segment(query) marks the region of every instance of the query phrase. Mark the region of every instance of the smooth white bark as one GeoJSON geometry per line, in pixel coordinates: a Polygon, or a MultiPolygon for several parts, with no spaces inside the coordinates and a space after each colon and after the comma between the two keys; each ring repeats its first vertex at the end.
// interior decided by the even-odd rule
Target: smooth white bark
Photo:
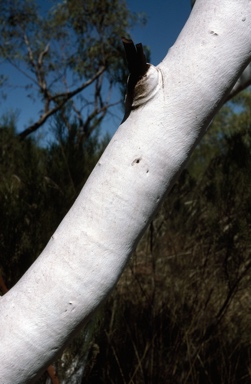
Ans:
{"type": "Polygon", "coordinates": [[[251,85],[251,64],[249,64],[244,70],[238,79],[228,96],[228,100],[229,100],[240,92],[246,88],[251,85]]]}
{"type": "MultiPolygon", "coordinates": [[[[251,85],[251,65],[249,62],[249,64],[244,70],[241,74],[237,81],[234,85],[227,97],[226,100],[228,101],[240,92],[246,88],[251,85]]],[[[195,3],[196,0],[191,0],[191,6],[193,7],[195,3]]]]}
{"type": "Polygon", "coordinates": [[[157,68],[151,66],[144,80],[138,85],[133,110],[125,122],[120,126],[87,182],[80,195],[38,259],[18,283],[0,301],[0,384],[27,383],[33,380],[55,357],[79,327],[85,323],[114,286],[141,235],[168,189],[188,158],[190,153],[204,132],[229,91],[251,58],[251,0],[197,0],[189,19],[175,44],[157,68]]]}

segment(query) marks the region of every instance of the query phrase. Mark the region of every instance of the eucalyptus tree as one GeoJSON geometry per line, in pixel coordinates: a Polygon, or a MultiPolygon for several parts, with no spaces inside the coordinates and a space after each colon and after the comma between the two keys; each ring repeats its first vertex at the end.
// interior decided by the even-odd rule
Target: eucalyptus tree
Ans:
{"type": "MultiPolygon", "coordinates": [[[[228,95],[226,99],[226,101],[229,100],[240,92],[246,88],[251,85],[251,65],[250,62],[241,74],[237,81],[234,85],[232,89],[228,95]]],[[[191,0],[191,7],[193,7],[196,1],[197,0],[191,0]]]]}
{"type": "MultiPolygon", "coordinates": [[[[31,98],[31,110],[33,100],[41,103],[41,111],[37,118],[27,126],[23,127],[19,135],[23,138],[42,127],[49,118],[59,111],[70,130],[70,124],[68,114],[63,112],[66,104],[70,102],[71,108],[70,116],[75,115],[79,122],[79,137],[82,138],[90,135],[93,130],[99,125],[111,107],[119,102],[119,96],[115,97],[113,92],[116,85],[125,79],[125,60],[120,42],[120,37],[128,35],[129,29],[141,18],[129,12],[125,0],[78,0],[56,1],[52,2],[53,6],[47,10],[49,4],[31,0],[13,0],[7,1],[0,0],[0,56],[4,65],[11,74],[14,68],[18,76],[22,77],[27,97],[31,98]]],[[[4,91],[8,95],[8,87],[16,87],[16,78],[6,78],[2,76],[4,91]]]]}
{"type": "Polygon", "coordinates": [[[160,64],[156,67],[146,63],[140,45],[134,47],[131,41],[124,40],[131,72],[128,84],[127,108],[125,118],[92,173],[76,201],[52,237],[41,255],[16,285],[0,301],[1,383],[31,383],[59,353],[72,336],[87,322],[115,285],[132,252],[163,198],[170,188],[213,118],[223,103],[240,75],[251,59],[251,2],[246,0],[197,0],[186,24],[174,45],[160,64]]]}

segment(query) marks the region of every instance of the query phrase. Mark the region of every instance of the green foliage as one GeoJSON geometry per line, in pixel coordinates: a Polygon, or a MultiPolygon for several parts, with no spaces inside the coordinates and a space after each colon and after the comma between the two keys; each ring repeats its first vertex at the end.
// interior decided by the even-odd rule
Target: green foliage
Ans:
{"type": "MultiPolygon", "coordinates": [[[[123,35],[127,35],[131,26],[137,21],[137,17],[129,13],[124,0],[87,0],[54,2],[54,6],[49,10],[45,17],[35,0],[12,0],[7,2],[1,1],[0,19],[1,23],[1,56],[14,61],[18,59],[30,65],[32,73],[37,68],[33,68],[32,60],[37,63],[43,59],[40,63],[43,67],[46,77],[50,78],[52,72],[64,69],[68,66],[83,77],[90,78],[102,65],[109,69],[110,74],[112,74],[112,65],[121,59],[122,46],[120,40],[123,35]],[[53,47],[47,51],[44,58],[40,57],[48,43],[53,47]]],[[[58,80],[55,76],[54,82],[58,80]]]]}
{"type": "Polygon", "coordinates": [[[0,271],[5,275],[6,285],[10,288],[20,278],[43,249],[58,225],[71,206],[107,143],[107,140],[99,141],[97,136],[91,136],[87,141],[77,142],[77,135],[78,129],[72,124],[72,129],[68,132],[59,116],[56,121],[57,129],[57,141],[53,142],[48,148],[41,148],[30,138],[22,141],[16,136],[14,120],[4,121],[0,127],[0,209],[1,213],[0,224],[0,271]]]}
{"type": "Polygon", "coordinates": [[[1,217],[0,226],[1,230],[0,241],[0,252],[1,268],[6,276],[6,283],[9,287],[16,282],[35,259],[37,255],[39,244],[38,237],[41,230],[41,223],[36,220],[37,214],[43,208],[40,204],[45,185],[42,176],[42,163],[44,154],[43,151],[35,146],[32,140],[21,143],[17,140],[13,124],[13,121],[10,128],[4,124],[0,130],[0,205],[1,217]]]}
{"type": "MultiPolygon", "coordinates": [[[[120,102],[119,97],[114,95],[115,88],[125,83],[125,77],[128,72],[121,37],[128,36],[130,29],[135,23],[144,22],[143,18],[130,13],[124,0],[78,0],[52,1],[53,6],[46,12],[38,7],[38,2],[34,0],[13,0],[7,1],[0,0],[0,55],[4,64],[15,68],[26,81],[25,88],[27,92],[27,97],[42,103],[41,115],[20,134],[25,137],[39,128],[52,116],[64,108],[71,101],[71,109],[70,120],[74,116],[82,119],[83,126],[91,132],[103,119],[111,107],[120,102]]],[[[13,79],[9,79],[9,85],[14,86],[13,79]]]]}

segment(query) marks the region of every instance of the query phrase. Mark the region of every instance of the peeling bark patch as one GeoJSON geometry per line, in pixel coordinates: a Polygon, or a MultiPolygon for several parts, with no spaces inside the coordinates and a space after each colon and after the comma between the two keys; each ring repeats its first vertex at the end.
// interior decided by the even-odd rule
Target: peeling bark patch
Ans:
{"type": "Polygon", "coordinates": [[[214,36],[218,36],[218,33],[214,32],[215,31],[210,31],[209,33],[214,36]]]}
{"type": "Polygon", "coordinates": [[[135,164],[139,164],[141,160],[140,156],[139,158],[137,158],[133,161],[131,165],[134,166],[135,164]]]}

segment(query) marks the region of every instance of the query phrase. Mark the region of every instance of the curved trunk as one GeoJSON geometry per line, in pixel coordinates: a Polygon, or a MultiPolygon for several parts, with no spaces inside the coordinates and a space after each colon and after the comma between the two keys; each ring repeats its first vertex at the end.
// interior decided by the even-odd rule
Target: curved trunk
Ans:
{"type": "Polygon", "coordinates": [[[112,289],[143,232],[174,179],[183,167],[193,149],[239,76],[251,59],[251,0],[197,0],[190,17],[178,39],[165,58],[157,67],[150,66],[146,75],[136,84],[131,113],[118,129],[73,206],[58,228],[41,255],[17,284],[0,301],[0,382],[6,384],[32,382],[56,356],[71,337],[88,319],[112,289]]]}

